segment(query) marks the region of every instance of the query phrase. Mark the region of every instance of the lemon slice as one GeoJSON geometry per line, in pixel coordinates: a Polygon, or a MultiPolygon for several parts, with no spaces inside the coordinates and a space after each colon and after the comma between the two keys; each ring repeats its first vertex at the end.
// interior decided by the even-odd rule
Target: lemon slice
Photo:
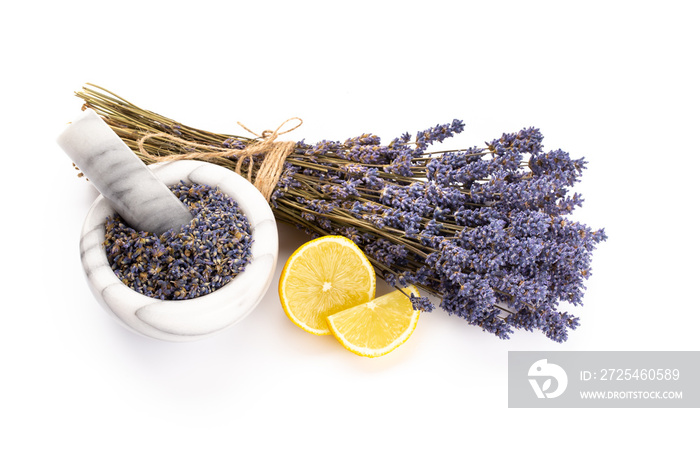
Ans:
{"type": "Polygon", "coordinates": [[[368,259],[354,242],[342,236],[323,236],[304,244],[290,256],[282,271],[279,284],[279,295],[283,309],[292,322],[306,331],[318,335],[330,334],[326,319],[328,315],[372,300],[375,294],[376,282],[374,269],[368,259]]]}
{"type": "Polygon", "coordinates": [[[404,343],[410,336],[416,327],[419,316],[421,310],[414,310],[409,297],[412,292],[417,298],[420,292],[411,284],[409,287],[394,291],[370,301],[328,316],[327,320],[331,331],[334,335],[345,348],[358,355],[370,357],[377,357],[388,353],[404,343]]]}

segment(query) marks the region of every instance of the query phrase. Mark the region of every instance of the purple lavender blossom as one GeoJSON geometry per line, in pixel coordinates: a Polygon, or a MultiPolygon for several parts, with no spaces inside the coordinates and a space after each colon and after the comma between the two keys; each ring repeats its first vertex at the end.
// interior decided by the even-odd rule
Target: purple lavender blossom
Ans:
{"type": "MultiPolygon", "coordinates": [[[[591,275],[591,255],[598,244],[606,239],[605,233],[570,219],[569,215],[584,202],[581,196],[571,190],[581,177],[587,163],[559,149],[545,152],[541,130],[531,127],[502,135],[477,147],[452,151],[431,151],[432,147],[463,131],[465,123],[456,120],[411,134],[407,132],[383,145],[379,137],[368,132],[342,142],[325,140],[311,145],[301,140],[285,160],[283,173],[270,199],[276,219],[296,225],[313,236],[341,233],[364,249],[379,276],[395,287],[412,283],[441,298],[442,309],[504,339],[517,329],[539,331],[554,341],[565,341],[569,331],[579,327],[579,318],[558,309],[560,302],[581,305],[586,281],[591,275]]],[[[241,149],[250,145],[251,139],[200,131],[160,117],[155,120],[113,94],[109,96],[89,90],[80,95],[133,145],[135,135],[166,131],[196,145],[175,147],[169,141],[153,139],[158,155],[140,153],[146,163],[158,162],[161,155],[176,155],[202,145],[241,149]]],[[[186,259],[178,256],[171,261],[172,273],[167,282],[182,292],[187,285],[186,259]]],[[[163,248],[151,243],[149,239],[138,235],[127,238],[131,247],[152,247],[155,255],[163,254],[163,248]]],[[[256,176],[264,157],[262,153],[244,161],[242,171],[256,176]]],[[[237,171],[239,158],[235,155],[212,158],[213,162],[237,171]]],[[[138,269],[138,264],[129,264],[125,271],[135,276],[156,271],[138,269]]],[[[187,252],[189,239],[173,238],[173,247],[187,252]]],[[[111,247],[118,256],[124,245],[116,241],[111,247]]],[[[414,300],[415,308],[427,308],[426,300],[414,300]]]]}
{"type": "MultiPolygon", "coordinates": [[[[543,151],[543,136],[537,128],[525,128],[486,143],[486,147],[430,155],[425,149],[462,131],[465,125],[459,120],[418,132],[412,142],[408,132],[383,147],[378,136],[366,134],[338,143],[323,141],[313,146],[300,144],[297,149],[298,160],[290,157],[272,201],[279,219],[298,225],[313,235],[343,234],[360,246],[373,263],[378,274],[393,286],[402,287],[412,283],[440,297],[442,309],[501,338],[509,338],[515,329],[538,330],[554,341],[563,342],[579,324],[579,318],[557,310],[561,301],[579,305],[583,302],[584,282],[591,276],[591,255],[597,244],[607,239],[603,230],[595,230],[565,217],[583,203],[580,194],[568,192],[580,179],[586,161],[572,158],[564,150],[543,151]]],[[[415,308],[432,309],[426,298],[413,298],[415,308]]]]}
{"type": "Polygon", "coordinates": [[[170,230],[158,236],[147,232],[137,231],[125,224],[117,214],[107,218],[104,244],[109,262],[118,278],[139,293],[162,300],[177,300],[195,298],[212,292],[226,284],[242,271],[250,260],[252,239],[248,220],[238,208],[237,203],[218,189],[203,185],[188,185],[181,183],[170,188],[190,209],[194,218],[190,223],[176,230],[170,230]]]}

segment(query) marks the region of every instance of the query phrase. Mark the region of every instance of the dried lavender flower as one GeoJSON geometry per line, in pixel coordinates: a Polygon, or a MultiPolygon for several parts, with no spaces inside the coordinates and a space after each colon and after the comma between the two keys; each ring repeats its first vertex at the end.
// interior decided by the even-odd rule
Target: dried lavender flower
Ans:
{"type": "MultiPolygon", "coordinates": [[[[540,330],[549,338],[559,342],[567,340],[569,330],[579,326],[579,318],[557,311],[558,302],[565,301],[577,305],[582,303],[584,282],[590,275],[590,258],[595,246],[606,238],[604,230],[594,230],[564,217],[582,203],[581,196],[567,192],[579,179],[585,166],[584,159],[572,159],[562,150],[543,152],[542,133],[536,127],[504,134],[484,147],[432,155],[425,152],[427,146],[451,136],[464,128],[460,121],[419,131],[412,146],[405,135],[382,147],[379,138],[368,134],[346,140],[343,144],[324,141],[323,148],[332,147],[333,154],[314,149],[314,161],[302,158],[310,152],[297,153],[304,164],[303,176],[295,176],[299,168],[292,157],[275,197],[278,218],[295,224],[313,235],[344,234],[358,244],[370,258],[379,273],[389,284],[399,287],[414,283],[440,296],[442,309],[502,338],[508,338],[514,329],[540,330]],[[368,183],[364,175],[378,164],[383,164],[382,172],[368,183]],[[294,179],[298,182],[293,189],[294,197],[285,195],[294,179]]],[[[425,299],[415,306],[430,309],[425,299]]]]}
{"type": "MultiPolygon", "coordinates": [[[[463,131],[464,123],[456,120],[417,132],[414,138],[407,132],[383,146],[378,136],[368,133],[341,142],[324,140],[312,145],[300,140],[287,160],[270,202],[277,219],[297,226],[313,236],[340,234],[352,239],[369,256],[379,276],[393,286],[402,287],[412,283],[441,298],[441,308],[501,338],[508,338],[515,329],[538,330],[551,339],[562,343],[579,324],[579,318],[558,310],[560,301],[581,305],[586,281],[591,275],[591,256],[598,243],[606,239],[606,234],[566,217],[583,203],[580,195],[569,191],[579,180],[586,165],[584,159],[573,159],[563,150],[544,151],[542,132],[532,127],[501,135],[482,146],[462,150],[429,152],[428,148],[463,131]]],[[[217,148],[244,147],[252,141],[245,137],[216,134],[194,129],[139,108],[105,90],[94,91],[88,87],[79,95],[107,121],[134,150],[141,134],[167,129],[184,140],[217,148]]],[[[182,153],[182,148],[152,139],[149,153],[167,155],[182,153]]],[[[235,157],[206,159],[234,170],[238,161],[235,157]]],[[[414,307],[431,309],[428,299],[415,298],[414,307]]],[[[146,154],[139,154],[146,163],[157,162],[159,158],[146,154]]],[[[261,158],[255,159],[251,168],[254,175],[259,168],[261,158]]]]}
{"type": "Polygon", "coordinates": [[[109,262],[116,275],[127,285],[136,291],[147,296],[164,300],[179,300],[199,297],[219,289],[242,272],[250,260],[252,239],[249,222],[239,209],[236,202],[217,188],[196,184],[191,186],[181,183],[170,188],[179,199],[189,207],[194,218],[190,223],[176,230],[170,230],[158,236],[152,233],[137,231],[125,224],[117,213],[106,220],[106,232],[104,244],[109,262]]]}

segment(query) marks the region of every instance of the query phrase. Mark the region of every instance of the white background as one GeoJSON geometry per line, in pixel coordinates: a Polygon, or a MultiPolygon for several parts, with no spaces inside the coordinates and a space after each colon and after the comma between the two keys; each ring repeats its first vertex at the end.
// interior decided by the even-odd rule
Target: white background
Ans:
{"type": "MultiPolygon", "coordinates": [[[[3,7],[1,22],[0,124],[4,173],[2,229],[2,336],[0,340],[0,461],[1,465],[254,464],[304,461],[308,464],[580,464],[589,463],[688,464],[696,462],[697,409],[516,410],[507,408],[507,354],[515,350],[699,350],[697,200],[699,93],[697,7],[692,1],[485,2],[307,2],[65,2],[14,2],[3,7]],[[584,306],[573,309],[583,323],[565,344],[552,343],[540,334],[518,333],[504,342],[439,310],[422,316],[415,334],[405,345],[383,358],[366,359],[347,352],[331,338],[307,335],[284,317],[274,284],[257,310],[239,325],[207,340],[182,344],[158,342],[130,333],[97,306],[82,275],[77,245],[81,223],[97,192],[77,174],[54,140],[80,109],[81,101],[72,95],[86,82],[97,83],[144,107],[192,126],[217,132],[237,133],[236,120],[261,131],[296,115],[305,120],[293,139],[340,140],[370,131],[386,140],[456,118],[465,120],[467,131],[442,146],[464,148],[531,125],[543,129],[545,149],[561,148],[590,162],[578,189],[587,201],[573,216],[595,228],[605,227],[610,239],[596,250],[584,306]]],[[[291,228],[281,226],[279,272],[288,255],[308,238],[291,228]]]]}

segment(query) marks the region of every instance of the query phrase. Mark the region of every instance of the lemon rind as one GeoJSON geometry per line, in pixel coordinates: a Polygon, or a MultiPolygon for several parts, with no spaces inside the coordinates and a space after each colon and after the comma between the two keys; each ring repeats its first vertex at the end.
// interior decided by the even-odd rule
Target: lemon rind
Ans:
{"type": "Polygon", "coordinates": [[[355,248],[361,260],[365,265],[370,273],[371,281],[371,291],[370,295],[374,298],[376,291],[376,277],[373,266],[369,260],[359,247],[351,239],[338,235],[327,235],[308,241],[295,250],[290,256],[282,270],[278,285],[278,293],[282,307],[286,315],[296,326],[309,333],[320,336],[325,335],[330,335],[331,332],[327,325],[325,329],[310,327],[304,322],[298,319],[288,307],[285,289],[286,280],[288,277],[288,272],[291,268],[292,264],[300,257],[306,249],[317,246],[319,242],[335,242],[355,248]]]}
{"type": "MultiPolygon", "coordinates": [[[[339,333],[337,328],[333,324],[332,314],[326,318],[330,331],[343,347],[349,351],[357,355],[372,358],[383,356],[391,352],[406,342],[415,331],[420,314],[420,310],[414,310],[412,314],[411,319],[407,328],[402,334],[385,347],[374,349],[369,349],[365,347],[358,346],[348,341],[339,333]]],[[[412,293],[419,297],[420,295],[418,290],[414,285],[410,285],[403,290],[409,294],[412,293]]]]}

